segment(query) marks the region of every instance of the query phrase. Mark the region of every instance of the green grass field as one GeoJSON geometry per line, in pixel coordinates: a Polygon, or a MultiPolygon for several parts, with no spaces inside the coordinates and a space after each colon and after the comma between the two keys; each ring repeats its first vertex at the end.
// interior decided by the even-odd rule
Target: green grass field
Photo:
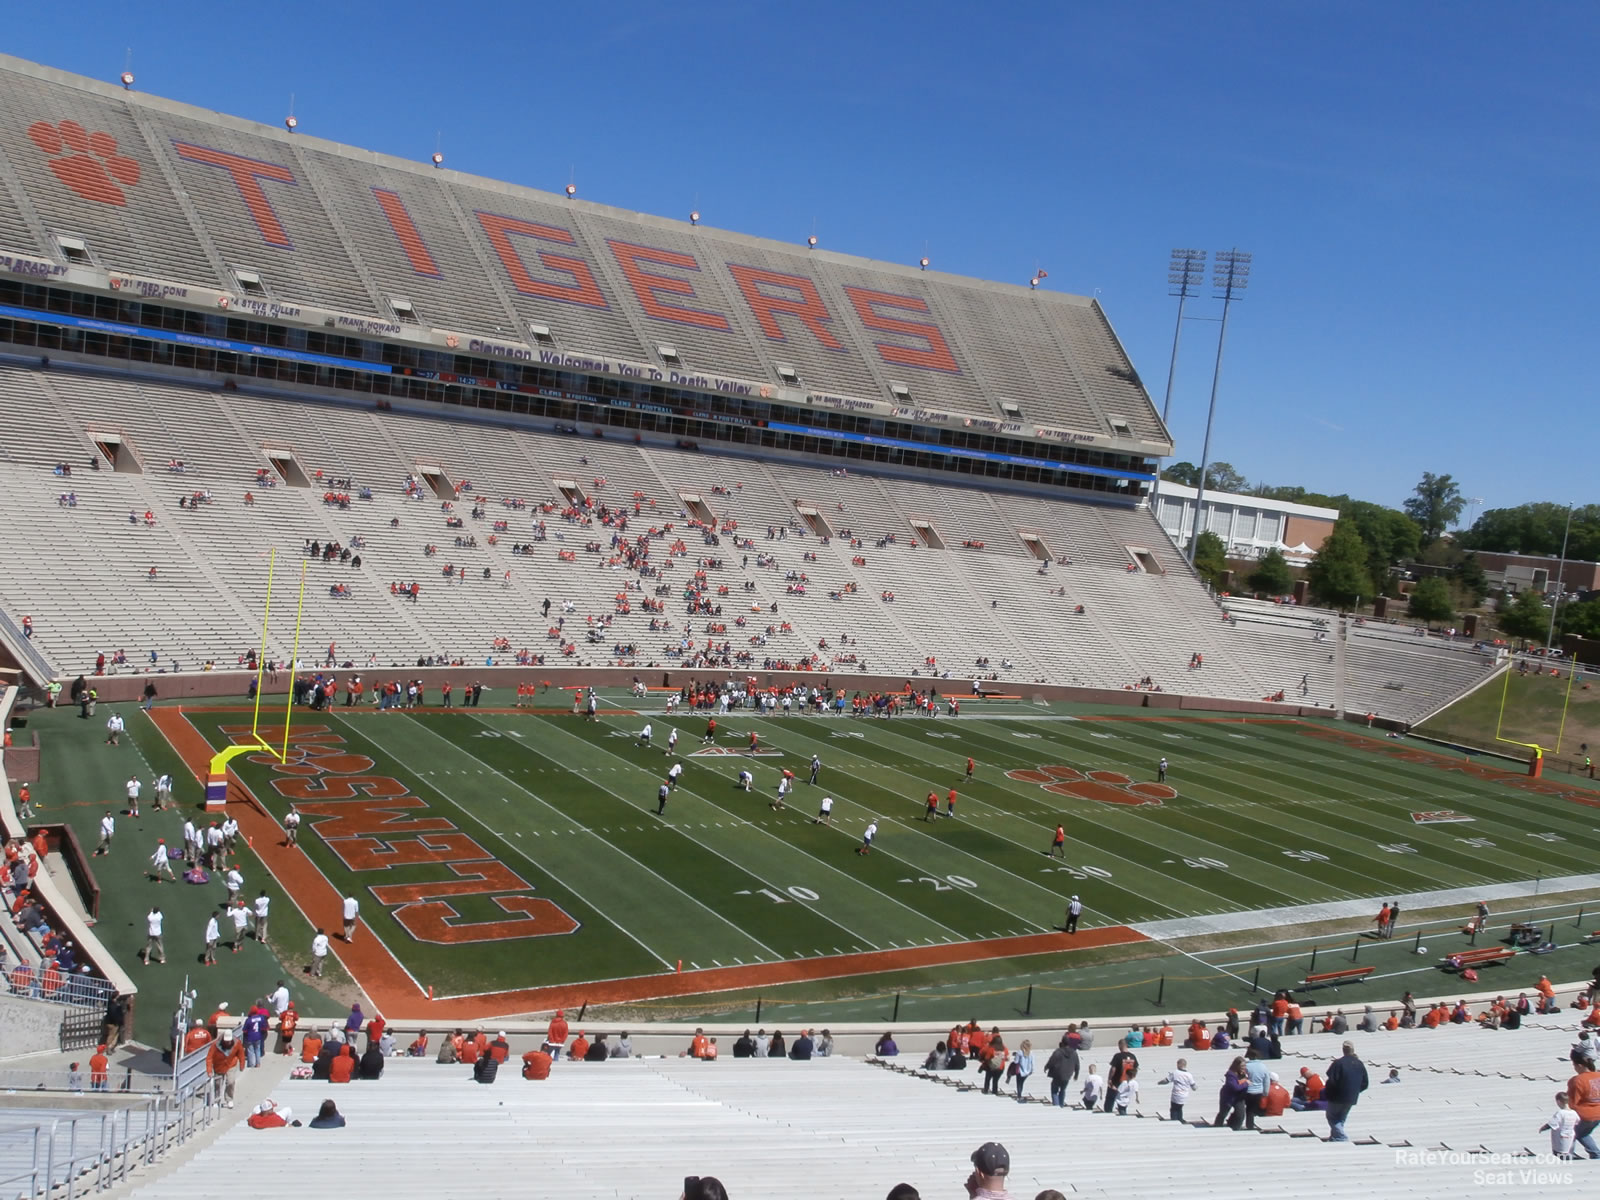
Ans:
{"type": "Polygon", "coordinates": [[[1586,744],[1591,755],[1600,760],[1600,693],[1591,674],[1583,673],[1577,681],[1570,681],[1564,663],[1555,677],[1549,674],[1519,676],[1514,670],[1507,677],[1491,681],[1428,720],[1416,732],[1458,744],[1484,748],[1526,759],[1531,752],[1519,743],[1536,742],[1546,748],[1546,769],[1575,770],[1581,767],[1586,744]]]}
{"type": "MultiPolygon", "coordinates": [[[[611,708],[594,724],[573,717],[463,711],[297,713],[294,740],[309,750],[285,785],[305,798],[342,777],[392,777],[410,807],[367,802],[369,830],[310,814],[301,844],[335,887],[362,896],[364,917],[417,980],[454,994],[653,974],[674,969],[751,964],[1058,929],[1069,895],[1083,895],[1088,926],[1363,898],[1587,871],[1599,813],[1564,796],[1539,796],[1452,769],[1435,755],[1397,757],[1398,744],[1341,729],[1339,742],[1304,724],[1186,719],[1092,719],[1019,705],[1011,713],[885,720],[729,716],[721,721],[724,747],[744,746],[751,728],[782,757],[697,757],[705,717],[648,712],[657,745],[642,749],[634,736],[648,718],[611,708]],[[451,944],[416,940],[379,888],[447,886],[487,853],[579,924],[575,932],[451,944]],[[1151,780],[1165,755],[1174,796],[1157,805],[1115,783],[1062,779],[1072,771],[1118,772],[1136,782],[1151,780]],[[655,814],[657,788],[670,761],[661,747],[675,723],[685,772],[662,817],[655,814]],[[959,788],[958,818],[922,822],[926,792],[959,788]],[[420,819],[452,824],[465,844],[398,826],[389,837],[374,822],[420,819]],[[783,766],[799,777],[786,810],[769,808],[783,766]],[[1065,862],[1044,856],[1057,820],[1069,831],[1065,862]],[[876,817],[881,827],[871,856],[855,855],[863,827],[876,817]],[[832,827],[811,823],[823,793],[835,798],[832,827]],[[734,776],[747,766],[757,777],[754,794],[737,789],[734,776]],[[813,752],[823,763],[818,787],[804,782],[813,752]],[[1459,819],[1420,824],[1413,815],[1445,812],[1459,819]],[[975,780],[962,779],[968,754],[979,763],[975,780]]],[[[241,776],[280,818],[288,805],[267,763],[236,759],[241,776]]],[[[486,894],[450,898],[460,924],[505,921],[508,911],[486,894]]],[[[217,746],[239,715],[194,712],[191,720],[217,746]]]]}

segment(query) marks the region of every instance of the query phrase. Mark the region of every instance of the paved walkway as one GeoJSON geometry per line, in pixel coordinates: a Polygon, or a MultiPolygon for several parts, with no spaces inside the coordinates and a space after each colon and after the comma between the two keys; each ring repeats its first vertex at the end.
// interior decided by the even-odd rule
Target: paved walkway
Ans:
{"type": "MultiPolygon", "coordinates": [[[[1129,927],[1154,940],[1167,942],[1171,939],[1375,916],[1385,899],[1397,899],[1392,896],[1366,900],[1339,901],[1135,923],[1129,927]]],[[[1507,882],[1403,894],[1398,897],[1404,915],[1427,909],[1460,907],[1464,920],[1478,900],[1489,902],[1492,911],[1495,901],[1524,898],[1538,892],[1551,895],[1575,891],[1600,890],[1600,874],[1584,874],[1515,882],[1507,882]]]]}

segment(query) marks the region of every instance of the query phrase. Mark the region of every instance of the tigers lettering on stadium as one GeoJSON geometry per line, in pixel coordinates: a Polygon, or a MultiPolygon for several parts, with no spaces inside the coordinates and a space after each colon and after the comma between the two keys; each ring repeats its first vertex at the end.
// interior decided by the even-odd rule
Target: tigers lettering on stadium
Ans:
{"type": "MultiPolygon", "coordinates": [[[[325,726],[305,725],[291,728],[286,761],[267,754],[247,756],[249,761],[269,768],[276,794],[294,803],[305,820],[347,870],[359,875],[413,868],[441,868],[445,877],[421,882],[373,883],[368,891],[414,939],[423,942],[450,945],[572,934],[581,924],[554,902],[530,894],[535,888],[398,779],[373,773],[374,760],[349,748],[345,739],[325,726]],[[503,919],[466,923],[449,899],[482,895],[508,915],[503,919]]],[[[254,741],[250,726],[222,726],[222,733],[235,743],[254,741]]]]}
{"type": "MultiPolygon", "coordinates": [[[[653,320],[730,334],[736,329],[730,314],[716,310],[695,282],[713,268],[723,275],[726,290],[749,310],[739,323],[752,323],[767,340],[780,343],[803,337],[829,353],[849,352],[836,331],[836,312],[848,308],[866,331],[883,365],[958,375],[963,371],[926,298],[840,283],[837,296],[825,297],[812,277],[731,261],[712,263],[688,252],[611,238],[601,239],[614,262],[603,271],[569,227],[508,214],[473,209],[467,219],[476,223],[511,289],[519,295],[599,310],[611,310],[615,299],[604,276],[615,270],[641,313],[653,320]]],[[[274,199],[304,183],[294,167],[174,138],[170,142],[175,171],[213,188],[219,182],[238,198],[240,218],[249,223],[266,248],[296,253],[296,229],[274,199]]],[[[429,230],[427,206],[408,204],[406,195],[393,187],[371,187],[371,232],[389,238],[417,276],[439,281],[448,277],[433,246],[459,235],[455,231],[429,230]]],[[[137,171],[126,186],[84,186],[73,173],[57,173],[81,197],[101,203],[137,207],[137,171]]],[[[328,231],[300,231],[308,244],[316,244],[328,231]]],[[[80,173],[99,171],[90,161],[80,173]]]]}

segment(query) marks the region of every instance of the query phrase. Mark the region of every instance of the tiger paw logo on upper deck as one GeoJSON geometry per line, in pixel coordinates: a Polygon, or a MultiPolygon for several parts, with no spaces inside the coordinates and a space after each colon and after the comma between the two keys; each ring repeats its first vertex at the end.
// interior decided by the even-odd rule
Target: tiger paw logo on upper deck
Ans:
{"type": "Polygon", "coordinates": [[[136,186],[142,174],[138,160],[120,154],[117,139],[104,131],[90,132],[76,121],[67,119],[56,123],[38,121],[28,128],[28,136],[48,158],[48,167],[62,183],[80,197],[103,204],[122,207],[128,203],[123,188],[136,186]]]}
{"type": "Polygon", "coordinates": [[[1062,765],[1048,765],[1035,768],[1006,771],[1007,778],[1019,781],[1037,783],[1047,792],[1119,805],[1159,805],[1178,796],[1175,788],[1163,783],[1145,782],[1136,783],[1121,773],[1102,770],[1082,771],[1062,765]]]}

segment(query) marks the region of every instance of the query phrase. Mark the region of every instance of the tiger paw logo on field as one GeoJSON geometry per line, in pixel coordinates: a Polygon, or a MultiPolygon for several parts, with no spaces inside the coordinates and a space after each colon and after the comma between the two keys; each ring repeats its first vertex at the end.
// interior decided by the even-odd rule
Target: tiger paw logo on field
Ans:
{"type": "Polygon", "coordinates": [[[1136,783],[1121,773],[1102,770],[1083,771],[1060,765],[1049,765],[1036,768],[1006,771],[1007,778],[1023,782],[1038,783],[1046,792],[1119,805],[1159,805],[1178,796],[1176,790],[1165,783],[1143,782],[1136,783]]]}
{"type": "Polygon", "coordinates": [[[141,167],[137,160],[120,154],[117,138],[103,131],[90,132],[77,122],[69,119],[54,123],[39,120],[27,129],[29,137],[48,158],[48,165],[59,181],[79,196],[103,204],[122,207],[127,203],[123,188],[136,186],[141,176],[141,167]]]}

